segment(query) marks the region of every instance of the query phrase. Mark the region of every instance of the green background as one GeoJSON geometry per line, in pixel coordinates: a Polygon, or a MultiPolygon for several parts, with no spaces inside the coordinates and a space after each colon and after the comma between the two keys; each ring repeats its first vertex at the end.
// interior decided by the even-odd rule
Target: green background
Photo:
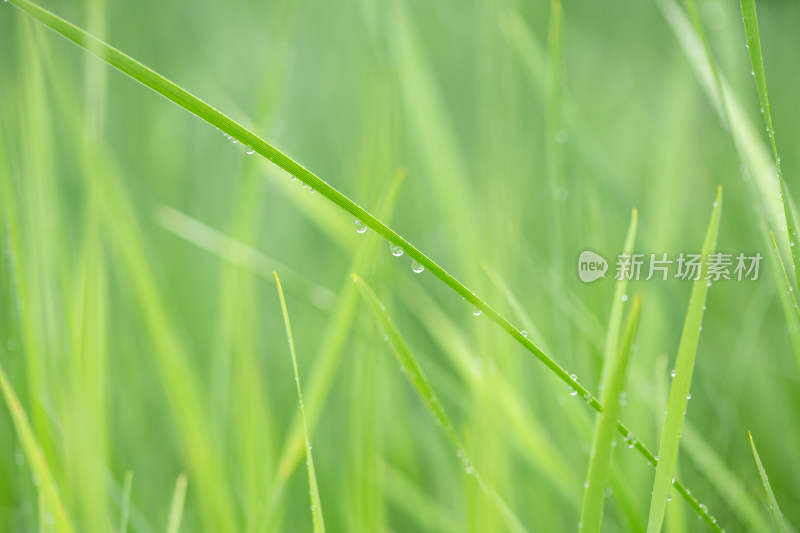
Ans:
{"type": "MultiPolygon", "coordinates": [[[[500,513],[461,464],[405,379],[348,274],[355,270],[375,288],[432,382],[482,473],[531,531],[574,531],[578,523],[594,413],[539,362],[427,272],[412,274],[407,256],[395,258],[375,232],[355,233],[351,216],[209,126],[6,5],[0,5],[0,174],[2,185],[0,288],[0,363],[16,389],[77,531],[118,531],[125,473],[132,472],[129,531],[164,531],[176,477],[185,471],[189,483],[181,531],[308,531],[311,520],[303,454],[282,460],[299,408],[272,270],[284,281],[309,418],[322,506],[328,531],[503,531],[500,513]]],[[[42,4],[154,69],[247,126],[382,219],[507,317],[591,391],[597,392],[614,286],[612,277],[585,286],[576,275],[577,256],[588,248],[611,260],[621,250],[633,207],[639,210],[638,252],[698,252],[718,183],[725,189],[718,250],[765,255],[759,281],[714,284],[709,293],[679,461],[680,477],[727,531],[771,531],[768,507],[747,438],[751,431],[787,521],[800,524],[800,360],[788,336],[797,319],[784,313],[779,295],[787,293],[768,232],[774,230],[788,268],[786,233],[738,4],[716,0],[697,2],[707,38],[742,118],[727,130],[695,68],[704,57],[685,54],[685,7],[670,0],[566,3],[558,63],[548,58],[548,2],[349,0],[330,2],[114,2],[93,0],[42,4]],[[404,176],[392,210],[376,210],[395,176],[404,176]]],[[[642,318],[621,418],[649,448],[656,450],[691,283],[652,280],[627,287],[642,296],[642,318]]],[[[792,191],[799,171],[800,111],[797,104],[800,3],[764,0],[757,4],[771,105],[785,181],[792,191]]],[[[55,530],[7,410],[0,412],[0,531],[55,530]]],[[[654,470],[637,453],[618,446],[603,531],[645,531],[654,470]]],[[[705,526],[679,496],[668,505],[666,531],[700,531],[705,526]]]]}

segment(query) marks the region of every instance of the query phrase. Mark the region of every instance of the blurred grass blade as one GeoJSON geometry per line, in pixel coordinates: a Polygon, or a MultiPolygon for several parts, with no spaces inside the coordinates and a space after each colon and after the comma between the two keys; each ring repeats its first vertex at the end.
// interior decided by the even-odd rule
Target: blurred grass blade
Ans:
{"type": "MultiPolygon", "coordinates": [[[[563,25],[563,8],[560,0],[550,0],[547,43],[547,74],[545,155],[550,197],[548,202],[551,230],[547,232],[551,263],[549,267],[554,278],[556,291],[565,290],[563,277],[565,260],[564,235],[565,200],[568,189],[565,182],[563,144],[558,138],[564,134],[563,129],[562,95],[564,90],[562,69],[563,25]]],[[[570,353],[572,349],[569,314],[564,311],[558,310],[563,314],[555,322],[554,327],[557,347],[564,353],[570,353]]]]}
{"type": "Polygon", "coordinates": [[[753,440],[752,434],[749,435],[752,451],[756,462],[763,485],[769,501],[772,516],[776,530],[780,533],[788,533],[789,531],[769,481],[765,470],[761,461],[753,440]]]}
{"type": "Polygon", "coordinates": [[[630,356],[638,327],[641,299],[637,294],[633,301],[618,355],[614,358],[613,369],[610,382],[604,393],[603,402],[606,409],[599,417],[594,436],[594,440],[590,456],[589,468],[581,515],[579,532],[594,533],[599,532],[601,528],[606,489],[613,451],[612,442],[615,436],[616,422],[621,407],[619,399],[624,388],[630,356]]]}
{"type": "Polygon", "coordinates": [[[662,433],[648,520],[648,533],[659,533],[662,527],[668,498],[674,479],[678,456],[679,444],[686,411],[707,294],[710,283],[705,279],[708,268],[709,256],[715,249],[720,222],[722,202],[722,188],[718,187],[714,206],[702,249],[702,266],[699,276],[693,285],[677,356],[674,376],[670,391],[667,412],[662,433]]]}
{"type": "Polygon", "coordinates": [[[315,533],[325,533],[325,528],[320,499],[311,446],[306,422],[305,411],[300,383],[293,337],[287,308],[284,295],[278,275],[275,272],[274,275],[277,287],[291,355],[300,409],[301,416],[305,439],[305,449],[306,453],[313,525],[315,533]]]}
{"type": "MultiPolygon", "coordinates": [[[[618,352],[618,345],[624,305],[623,299],[627,290],[628,280],[626,276],[622,276],[616,283],[610,312],[605,345],[604,357],[601,374],[600,389],[601,395],[607,388],[613,366],[612,362],[616,359],[618,352]]],[[[631,213],[631,218],[622,251],[625,254],[632,254],[638,227],[638,211],[634,208],[631,213]]]]}
{"type": "Polygon", "coordinates": [[[126,533],[127,531],[129,516],[132,490],[133,474],[131,471],[127,471],[124,478],[121,502],[120,507],[120,520],[119,533],[126,533]]]}
{"type": "Polygon", "coordinates": [[[456,451],[456,455],[462,462],[466,473],[475,477],[481,487],[497,506],[510,531],[519,533],[527,531],[518,518],[491,486],[481,476],[474,466],[455,428],[418,362],[386,311],[384,306],[374,292],[364,280],[355,274],[350,274],[373,313],[403,372],[420,398],[428,409],[436,425],[440,427],[456,451]]]}
{"type": "Polygon", "coordinates": [[[166,529],[166,533],[179,533],[183,515],[187,483],[187,478],[185,474],[181,473],[176,480],[171,504],[168,516],[168,520],[166,529]]]}
{"type": "Polygon", "coordinates": [[[324,311],[329,311],[337,297],[331,290],[310,280],[293,269],[249,246],[236,240],[192,217],[169,206],[163,206],[156,211],[156,220],[161,227],[192,244],[226,261],[247,269],[253,273],[266,279],[271,279],[273,271],[280,270],[285,279],[289,278],[288,288],[304,294],[309,302],[324,311]]]}
{"type": "Polygon", "coordinates": [[[800,288],[800,272],[798,268],[800,264],[800,248],[794,216],[791,206],[790,197],[782,176],[781,161],[778,153],[767,90],[766,80],[756,11],[755,0],[740,0],[741,9],[746,37],[754,76],[774,160],[781,193],[781,199],[787,226],[787,234],[790,244],[796,283],[800,288]]]}
{"type": "Polygon", "coordinates": [[[681,443],[686,456],[703,474],[734,516],[744,525],[744,529],[749,533],[769,533],[771,529],[768,518],[763,513],[759,502],[742,482],[742,476],[740,472],[732,470],[726,463],[725,459],[719,455],[719,448],[706,440],[701,433],[687,421],[683,429],[681,443]]]}
{"type": "Polygon", "coordinates": [[[730,126],[728,120],[728,111],[726,107],[726,100],[722,84],[721,77],[712,53],[711,48],[703,27],[701,18],[694,0],[685,0],[686,7],[695,30],[697,36],[702,44],[706,60],[710,68],[713,80],[713,87],[716,92],[717,96],[715,103],[718,106],[717,113],[722,123],[724,129],[729,130],[730,126]]]}
{"type": "Polygon", "coordinates": [[[25,456],[37,481],[41,502],[48,507],[44,510],[52,514],[56,530],[60,533],[70,533],[74,532],[73,526],[59,495],[59,490],[46,459],[38,443],[23,407],[3,368],[0,365],[0,386],[25,456]]]}

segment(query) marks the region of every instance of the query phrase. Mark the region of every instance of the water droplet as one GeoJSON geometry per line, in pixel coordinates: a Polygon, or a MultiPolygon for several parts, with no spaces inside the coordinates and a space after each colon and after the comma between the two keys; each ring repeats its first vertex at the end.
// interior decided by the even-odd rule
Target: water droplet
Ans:
{"type": "Polygon", "coordinates": [[[482,312],[477,306],[473,305],[472,308],[472,314],[475,316],[480,316],[482,312]]]}
{"type": "Polygon", "coordinates": [[[255,153],[255,149],[254,149],[249,145],[245,147],[245,150],[246,154],[251,155],[254,153],[255,153]]]}
{"type": "Polygon", "coordinates": [[[471,475],[473,472],[473,468],[472,466],[468,466],[465,468],[465,472],[467,475],[471,475]]]}
{"type": "Polygon", "coordinates": [[[590,485],[588,480],[586,481],[585,481],[583,486],[588,489],[590,485]]]}
{"type": "Polygon", "coordinates": [[[673,379],[676,375],[676,370],[674,369],[670,372],[670,375],[673,379]]]}
{"type": "Polygon", "coordinates": [[[670,502],[672,500],[672,496],[671,495],[667,495],[667,499],[666,497],[667,502],[670,502]]]}
{"type": "Polygon", "coordinates": [[[418,262],[416,260],[412,259],[411,264],[411,268],[414,273],[420,273],[424,271],[424,266],[423,266],[418,262]]]}
{"type": "Polygon", "coordinates": [[[404,251],[401,247],[392,243],[390,243],[390,251],[393,256],[398,257],[403,255],[404,251]]]}
{"type": "Polygon", "coordinates": [[[528,336],[528,332],[526,330],[522,330],[521,333],[523,337],[527,338],[528,336]]]}
{"type": "Polygon", "coordinates": [[[623,294],[621,298],[622,301],[624,302],[628,301],[628,296],[627,294],[623,294]]]}
{"type": "Polygon", "coordinates": [[[363,223],[360,219],[356,219],[354,223],[355,227],[357,233],[362,234],[366,232],[367,230],[367,225],[363,223]]]}
{"type": "Polygon", "coordinates": [[[309,186],[309,190],[310,194],[312,194],[316,193],[316,190],[310,187],[309,186]]]}
{"type": "Polygon", "coordinates": [[[707,287],[710,287],[711,285],[711,281],[709,281],[711,280],[707,281],[707,287]]]}

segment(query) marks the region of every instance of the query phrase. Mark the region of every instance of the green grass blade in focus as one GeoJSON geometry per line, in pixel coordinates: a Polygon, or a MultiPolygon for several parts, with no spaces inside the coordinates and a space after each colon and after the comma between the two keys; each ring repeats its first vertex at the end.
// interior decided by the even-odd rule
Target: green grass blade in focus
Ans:
{"type": "Polygon", "coordinates": [[[615,436],[616,423],[620,410],[620,396],[624,389],[630,357],[638,328],[639,316],[641,305],[641,297],[637,295],[633,301],[619,352],[614,362],[610,382],[604,394],[603,400],[606,410],[600,415],[594,435],[594,440],[590,454],[590,460],[579,529],[581,533],[595,533],[601,531],[602,517],[607,485],[613,450],[612,442],[615,436]]]}
{"type": "Polygon", "coordinates": [[[768,97],[766,79],[759,32],[755,0],[740,0],[740,4],[752,68],[752,72],[755,80],[773,156],[778,180],[780,185],[781,199],[787,226],[787,234],[790,244],[796,283],[800,288],[800,272],[798,268],[800,264],[800,250],[797,227],[791,205],[790,196],[782,175],[781,159],[778,154],[771,110],[768,97]]]}
{"type": "Polygon", "coordinates": [[[694,281],[680,342],[675,367],[675,374],[670,390],[666,416],[662,433],[648,520],[648,533],[659,533],[662,527],[668,499],[674,480],[680,441],[689,395],[708,289],[711,283],[705,279],[708,269],[709,255],[714,251],[719,230],[722,202],[722,188],[719,186],[702,250],[702,266],[698,278],[694,281]]]}

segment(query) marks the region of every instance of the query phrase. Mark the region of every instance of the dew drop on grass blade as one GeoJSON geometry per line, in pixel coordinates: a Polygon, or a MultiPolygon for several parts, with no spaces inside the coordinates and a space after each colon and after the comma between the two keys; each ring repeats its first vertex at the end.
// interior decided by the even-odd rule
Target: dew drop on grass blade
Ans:
{"type": "Polygon", "coordinates": [[[741,9],[752,69],[770,143],[775,164],[775,168],[780,187],[780,194],[787,227],[787,236],[789,241],[797,286],[800,287],[800,248],[796,225],[788,191],[782,175],[781,160],[778,153],[767,89],[756,10],[755,0],[740,0],[741,9]]]}
{"type": "Polygon", "coordinates": [[[607,484],[613,450],[612,443],[616,433],[616,422],[621,408],[619,399],[623,391],[630,357],[637,330],[642,299],[637,295],[633,301],[618,354],[614,359],[610,381],[604,392],[603,401],[606,409],[599,417],[593,440],[582,508],[579,532],[584,533],[596,533],[600,531],[607,484]]]}
{"type": "Polygon", "coordinates": [[[320,499],[311,446],[306,422],[305,411],[300,383],[294,343],[289,317],[284,295],[278,275],[274,273],[280,301],[282,312],[291,355],[297,391],[301,417],[305,439],[305,446],[307,462],[311,505],[313,525],[315,533],[325,533],[325,528],[320,499]]]}
{"type": "MultiPolygon", "coordinates": [[[[722,188],[718,187],[710,222],[706,234],[702,250],[702,266],[700,275],[693,285],[675,365],[675,376],[672,380],[666,416],[662,433],[648,520],[648,533],[660,533],[662,527],[668,499],[673,483],[677,461],[680,438],[684,422],[702,321],[709,284],[705,278],[708,270],[708,258],[715,248],[720,222],[722,202],[722,188]]],[[[701,515],[709,522],[705,508],[701,508],[701,515]]]]}

